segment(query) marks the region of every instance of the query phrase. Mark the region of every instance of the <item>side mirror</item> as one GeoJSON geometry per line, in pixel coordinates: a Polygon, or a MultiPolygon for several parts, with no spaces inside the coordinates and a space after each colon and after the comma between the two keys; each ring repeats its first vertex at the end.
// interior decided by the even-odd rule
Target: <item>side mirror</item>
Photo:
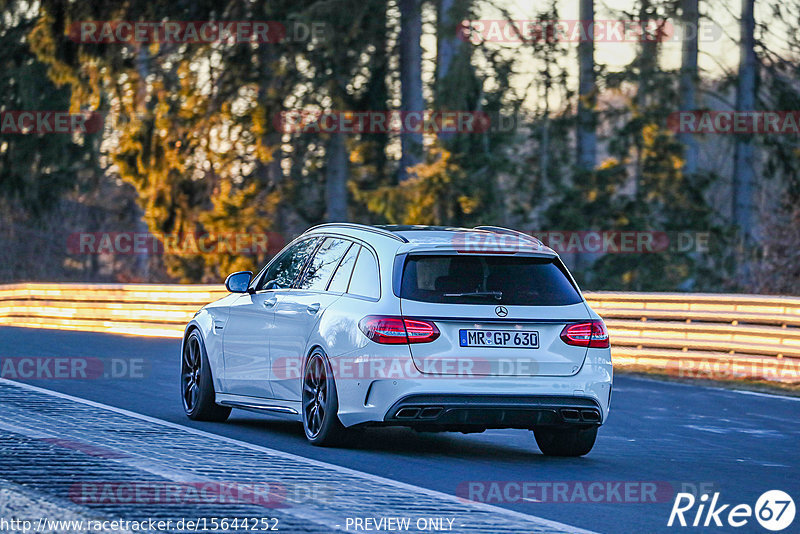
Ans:
{"type": "Polygon", "coordinates": [[[247,293],[249,285],[253,275],[253,273],[249,271],[241,271],[230,274],[226,279],[225,284],[226,289],[232,293],[247,293]]]}

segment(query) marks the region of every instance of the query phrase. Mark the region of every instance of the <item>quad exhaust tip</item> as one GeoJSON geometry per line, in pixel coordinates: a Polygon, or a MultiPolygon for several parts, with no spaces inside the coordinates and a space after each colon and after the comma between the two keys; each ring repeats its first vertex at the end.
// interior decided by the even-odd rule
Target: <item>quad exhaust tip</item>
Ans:
{"type": "Polygon", "coordinates": [[[600,415],[598,411],[594,410],[581,410],[581,416],[584,421],[591,422],[600,422],[600,415]]]}
{"type": "Polygon", "coordinates": [[[442,412],[444,408],[438,407],[427,407],[420,411],[419,418],[426,419],[430,419],[437,418],[442,412]]]}
{"type": "Polygon", "coordinates": [[[584,409],[580,410],[567,408],[560,411],[563,419],[567,422],[591,422],[595,423],[600,421],[600,413],[594,409],[584,409]]]}
{"type": "Polygon", "coordinates": [[[402,408],[396,412],[395,416],[400,419],[412,419],[417,417],[420,412],[420,408],[402,408]]]}
{"type": "Polygon", "coordinates": [[[395,417],[399,419],[434,419],[440,416],[443,411],[443,407],[427,407],[423,408],[411,407],[402,407],[395,413],[395,417]]]}

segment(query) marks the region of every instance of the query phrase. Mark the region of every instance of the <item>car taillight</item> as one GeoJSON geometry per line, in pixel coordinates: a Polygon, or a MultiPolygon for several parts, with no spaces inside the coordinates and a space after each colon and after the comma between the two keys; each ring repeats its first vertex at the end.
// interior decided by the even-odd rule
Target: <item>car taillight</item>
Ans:
{"type": "Polygon", "coordinates": [[[594,348],[609,348],[609,334],[603,321],[591,321],[566,325],[562,331],[560,337],[566,344],[594,348]]]}
{"type": "Polygon", "coordinates": [[[440,333],[434,323],[418,319],[407,318],[396,316],[368,316],[359,321],[359,328],[372,341],[383,344],[393,344],[424,343],[433,341],[439,337],[440,333]]]}

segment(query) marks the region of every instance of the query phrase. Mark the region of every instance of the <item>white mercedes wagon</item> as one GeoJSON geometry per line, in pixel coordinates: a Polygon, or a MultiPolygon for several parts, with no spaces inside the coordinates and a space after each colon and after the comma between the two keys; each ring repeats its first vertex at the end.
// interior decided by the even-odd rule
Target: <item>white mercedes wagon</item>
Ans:
{"type": "Polygon", "coordinates": [[[288,416],[301,422],[309,442],[321,445],[340,443],[350,428],[371,425],[402,425],[421,431],[479,432],[505,428],[532,430],[539,448],[546,455],[579,456],[591,451],[600,426],[608,417],[613,377],[608,334],[602,319],[589,307],[574,280],[556,253],[529,235],[498,227],[459,228],[416,226],[366,226],[336,222],[312,228],[289,244],[257,274],[237,271],[224,282],[231,294],[202,308],[187,325],[181,348],[181,391],[184,410],[192,420],[225,421],[233,408],[288,416]]]}

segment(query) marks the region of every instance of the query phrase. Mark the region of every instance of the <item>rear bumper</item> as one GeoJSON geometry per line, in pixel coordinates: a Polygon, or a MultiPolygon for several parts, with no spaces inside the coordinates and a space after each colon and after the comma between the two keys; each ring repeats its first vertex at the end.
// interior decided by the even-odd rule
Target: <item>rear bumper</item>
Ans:
{"type": "Polygon", "coordinates": [[[456,430],[512,428],[532,429],[536,426],[598,426],[601,421],[601,409],[597,402],[585,397],[483,395],[478,394],[438,395],[410,395],[394,403],[384,416],[384,423],[434,430],[456,430]]]}
{"type": "Polygon", "coordinates": [[[367,423],[424,427],[471,426],[489,428],[530,428],[535,425],[602,424],[608,417],[613,375],[608,349],[590,349],[591,356],[576,375],[565,377],[501,377],[405,378],[337,383],[339,402],[339,418],[346,427],[367,423]],[[582,415],[580,410],[598,410],[600,419],[595,421],[582,415]],[[398,418],[398,411],[405,407],[413,409],[401,413],[398,418]],[[440,410],[429,410],[422,416],[425,408],[443,408],[440,410]],[[576,410],[579,419],[569,410],[576,410]],[[419,408],[419,413],[412,412],[414,408],[419,408]]]}

